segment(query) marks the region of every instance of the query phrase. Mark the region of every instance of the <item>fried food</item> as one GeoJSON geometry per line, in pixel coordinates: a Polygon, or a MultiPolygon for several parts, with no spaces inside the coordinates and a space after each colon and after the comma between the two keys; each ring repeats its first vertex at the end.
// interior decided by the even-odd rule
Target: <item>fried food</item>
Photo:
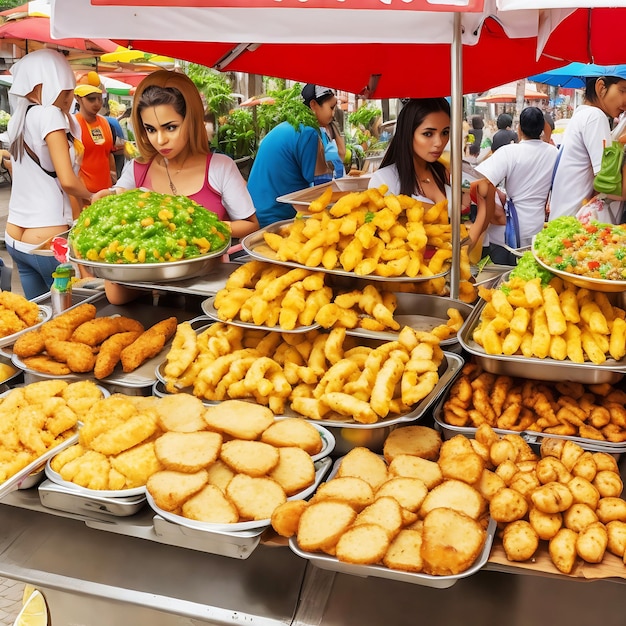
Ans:
{"type": "Polygon", "coordinates": [[[576,540],[576,552],[582,559],[589,563],[601,563],[608,544],[608,535],[604,524],[597,522],[591,524],[581,531],[580,531],[576,540]]]}
{"type": "Polygon", "coordinates": [[[522,519],[526,514],[528,510],[528,504],[523,495],[514,489],[510,488],[505,488],[495,494],[489,504],[489,511],[492,518],[499,522],[507,523],[522,519]]]}
{"type": "Polygon", "coordinates": [[[181,472],[194,473],[209,466],[217,460],[222,446],[222,436],[218,433],[201,431],[188,433],[174,432],[167,432],[158,437],[155,443],[155,454],[160,463],[167,469],[181,472]]]}
{"type": "Polygon", "coordinates": [[[149,477],[147,482],[146,487],[158,507],[166,511],[174,511],[181,507],[185,501],[205,487],[207,483],[207,472],[204,470],[191,474],[169,470],[164,470],[155,473],[149,477]]]}
{"type": "Polygon", "coordinates": [[[238,510],[241,520],[260,520],[271,519],[272,512],[287,500],[284,490],[276,481],[266,477],[254,477],[240,473],[233,477],[226,489],[226,496],[231,500],[238,510]]]}
{"type": "Polygon", "coordinates": [[[186,321],[178,324],[171,348],[168,353],[164,370],[165,376],[169,378],[179,378],[192,363],[199,353],[199,348],[197,338],[197,334],[189,322],[186,321]]]}
{"type": "Polygon", "coordinates": [[[438,431],[427,427],[414,425],[397,428],[391,431],[385,440],[383,452],[385,460],[389,463],[397,456],[401,454],[407,454],[420,457],[429,460],[436,460],[438,456],[441,445],[441,436],[438,431]]]}
{"type": "Polygon", "coordinates": [[[200,399],[189,394],[180,394],[178,395],[171,395],[160,398],[155,407],[157,414],[158,423],[161,429],[165,431],[180,432],[192,432],[206,430],[206,423],[204,420],[205,408],[200,399]]]}
{"type": "Polygon", "coordinates": [[[274,530],[281,536],[288,538],[296,535],[301,517],[309,504],[306,500],[290,500],[278,506],[271,515],[271,524],[274,530]]]}
{"type": "Polygon", "coordinates": [[[71,372],[80,373],[85,373],[93,370],[96,358],[90,347],[85,344],[58,340],[52,338],[45,341],[45,348],[48,355],[59,362],[66,363],[71,372]]]}
{"type": "Polygon", "coordinates": [[[409,455],[397,455],[389,465],[388,471],[390,477],[398,476],[418,478],[424,482],[429,490],[433,489],[443,481],[443,475],[439,466],[436,462],[409,455]]]}
{"type": "Polygon", "coordinates": [[[358,514],[353,526],[365,524],[374,524],[384,529],[388,536],[389,541],[394,538],[404,524],[404,520],[401,506],[395,498],[388,496],[383,496],[375,499],[373,503],[369,505],[358,514]]]}
{"type": "Polygon", "coordinates": [[[573,503],[573,497],[571,492],[566,485],[556,482],[550,482],[536,489],[531,495],[531,500],[536,508],[545,513],[556,513],[566,511],[573,503]]]}
{"type": "Polygon", "coordinates": [[[234,439],[224,443],[221,448],[220,455],[220,459],[236,472],[240,473],[253,477],[260,477],[269,474],[278,464],[280,456],[278,449],[270,445],[257,441],[251,441],[234,439]]]}
{"type": "Polygon", "coordinates": [[[336,547],[336,556],[339,561],[355,564],[364,565],[373,564],[378,562],[383,558],[387,551],[390,543],[390,539],[384,528],[374,523],[368,523],[354,526],[342,535],[338,541],[336,547]]]}
{"type": "Polygon", "coordinates": [[[550,540],[556,535],[563,525],[562,513],[555,513],[553,514],[545,513],[533,507],[529,512],[529,521],[532,527],[540,539],[545,540],[550,540]]]}
{"type": "Polygon", "coordinates": [[[296,446],[304,450],[312,456],[317,454],[322,450],[323,444],[319,431],[310,423],[301,418],[287,418],[276,421],[263,431],[261,435],[261,441],[272,445],[276,447],[296,446]]]}
{"type": "Polygon", "coordinates": [[[154,441],[147,441],[131,448],[115,456],[111,456],[109,459],[111,467],[124,477],[124,484],[116,487],[110,484],[108,489],[128,489],[146,485],[148,478],[153,474],[164,469],[163,465],[159,460],[156,454],[154,441]]]}
{"type": "Polygon", "coordinates": [[[466,483],[456,480],[446,480],[431,490],[424,500],[420,510],[420,516],[424,517],[433,510],[442,507],[461,512],[473,519],[477,520],[484,514],[487,509],[487,502],[477,490],[466,483]]]}
{"type": "Polygon", "coordinates": [[[585,504],[581,503],[574,503],[571,507],[562,513],[563,521],[564,526],[576,532],[580,532],[585,529],[589,525],[598,521],[598,517],[592,508],[585,504]]]}
{"type": "Polygon", "coordinates": [[[121,351],[135,341],[139,336],[142,331],[130,331],[126,332],[117,332],[103,342],[96,356],[94,367],[93,367],[95,379],[102,379],[112,374],[121,357],[121,351]]]}
{"type": "Polygon", "coordinates": [[[268,407],[240,400],[226,400],[216,405],[209,407],[204,414],[205,423],[210,429],[227,434],[238,439],[255,440],[266,430],[274,424],[274,414],[268,407]]]}
{"type": "Polygon", "coordinates": [[[549,553],[552,561],[559,571],[566,574],[570,574],[574,567],[577,556],[576,546],[578,534],[571,530],[566,528],[561,528],[553,538],[549,541],[549,553]]]}
{"type": "Polygon", "coordinates": [[[394,477],[387,480],[376,492],[376,498],[390,496],[396,500],[403,508],[413,512],[419,511],[428,493],[428,489],[425,483],[421,480],[417,478],[401,477],[394,477]]]}
{"type": "Polygon", "coordinates": [[[299,521],[297,535],[297,543],[302,550],[310,552],[323,551],[328,551],[334,548],[340,538],[352,524],[357,515],[353,508],[346,502],[329,500],[311,503],[302,514],[299,521]]]}
{"type": "Polygon", "coordinates": [[[354,476],[363,479],[376,491],[388,478],[388,471],[384,460],[367,448],[359,447],[355,447],[344,456],[337,472],[337,477],[354,476]]]}
{"type": "Polygon", "coordinates": [[[525,520],[517,520],[507,525],[503,533],[502,542],[508,561],[525,561],[531,558],[535,553],[539,545],[539,538],[536,532],[530,523],[525,520]]]}
{"type": "Polygon", "coordinates": [[[421,555],[422,535],[421,531],[409,529],[402,529],[396,536],[390,545],[383,559],[383,564],[392,569],[417,573],[422,572],[423,564],[421,555]]]}
{"type": "Polygon", "coordinates": [[[27,368],[43,373],[58,376],[64,376],[70,374],[71,370],[67,364],[62,362],[57,361],[46,355],[40,355],[23,358],[22,361],[27,368]]]}
{"type": "Polygon", "coordinates": [[[132,372],[148,359],[157,355],[174,334],[176,330],[178,322],[176,317],[171,317],[155,324],[144,332],[132,343],[123,349],[121,353],[121,360],[124,373],[132,372]]]}
{"type": "Polygon", "coordinates": [[[269,473],[269,477],[276,481],[283,489],[287,496],[291,496],[304,490],[312,485],[315,479],[315,468],[310,455],[304,450],[298,447],[278,447],[279,459],[278,463],[269,473]]]}
{"type": "Polygon", "coordinates": [[[90,448],[105,455],[115,455],[127,450],[153,436],[158,430],[156,415],[147,412],[144,414],[134,414],[127,420],[95,436],[89,443],[90,448]]]}
{"type": "Polygon", "coordinates": [[[96,317],[96,307],[90,303],[82,303],[65,311],[53,319],[46,322],[39,328],[45,342],[50,339],[55,339],[59,341],[69,341],[75,329],[83,323],[96,317]]]}
{"type": "Polygon", "coordinates": [[[23,358],[35,356],[44,351],[45,347],[45,341],[43,335],[38,328],[24,333],[17,338],[13,346],[13,351],[18,357],[23,358]]]}
{"type": "Polygon", "coordinates": [[[140,333],[144,331],[143,325],[134,319],[122,316],[102,317],[93,319],[83,323],[74,330],[71,336],[70,340],[76,342],[85,344],[94,347],[102,343],[114,334],[124,332],[131,332],[140,333]]]}
{"type": "Polygon", "coordinates": [[[312,503],[325,500],[335,500],[347,502],[355,511],[359,512],[374,501],[374,492],[369,483],[362,479],[357,477],[345,476],[347,477],[336,477],[320,485],[312,499],[312,503]]]}
{"type": "Polygon", "coordinates": [[[219,488],[208,484],[182,504],[182,515],[189,519],[208,523],[225,524],[236,523],[239,519],[239,514],[235,506],[223,493],[219,488]]]}
{"type": "Polygon", "coordinates": [[[486,532],[478,522],[463,513],[447,508],[437,508],[432,510],[426,515],[423,526],[421,554],[423,561],[423,572],[433,575],[455,575],[469,568],[474,562],[483,548],[486,536],[486,532]]]}
{"type": "Polygon", "coordinates": [[[37,304],[27,299],[20,294],[14,293],[10,291],[0,291],[0,307],[7,311],[13,312],[26,327],[33,326],[39,322],[39,308],[37,304]]]}
{"type": "Polygon", "coordinates": [[[615,520],[606,524],[606,527],[608,539],[607,548],[611,553],[621,558],[622,558],[626,552],[626,522],[615,520]]]}

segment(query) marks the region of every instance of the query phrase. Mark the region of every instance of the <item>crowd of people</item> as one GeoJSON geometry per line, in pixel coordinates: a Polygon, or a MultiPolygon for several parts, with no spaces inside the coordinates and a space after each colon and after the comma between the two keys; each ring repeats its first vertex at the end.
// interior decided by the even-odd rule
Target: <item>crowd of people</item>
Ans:
{"type": "MultiPolygon", "coordinates": [[[[122,152],[125,136],[118,119],[110,114],[99,75],[91,71],[77,80],[67,60],[56,51],[44,49],[26,55],[12,67],[13,83],[9,93],[12,115],[8,128],[9,148],[1,157],[13,176],[5,243],[18,272],[26,298],[34,298],[50,290],[56,259],[30,253],[44,241],[67,231],[85,206],[105,196],[139,188],[167,194],[188,196],[227,223],[236,240],[277,221],[294,218],[294,209],[276,198],[344,175],[346,146],[334,116],[338,101],[334,90],[309,83],[302,88],[302,100],[316,118],[318,127],[284,122],[273,128],[261,141],[247,182],[231,158],[211,148],[210,140],[215,130],[215,116],[204,107],[199,91],[184,73],[159,69],[146,77],[137,88],[130,117],[139,156],[129,161],[122,152]]],[[[519,221],[518,244],[526,247],[548,218],[575,214],[594,193],[594,178],[601,168],[603,148],[611,139],[612,125],[626,110],[626,80],[611,76],[587,79],[584,104],[578,108],[569,123],[559,151],[550,140],[555,121],[536,106],[522,109],[517,124],[507,112],[488,122],[476,114],[463,123],[467,137],[465,159],[472,161],[474,178],[469,196],[474,204],[469,230],[470,246],[497,263],[514,265],[518,257],[503,237],[511,206],[519,221]]],[[[451,125],[449,100],[442,98],[405,99],[397,118],[395,131],[379,168],[370,178],[369,187],[387,186],[389,194],[408,194],[428,204],[451,199],[450,173],[442,157],[447,148],[451,125]]],[[[119,285],[107,284],[107,295],[114,304],[129,300],[135,292],[119,285]]],[[[626,181],[622,192],[611,199],[618,201],[626,197],[626,181]]]]}

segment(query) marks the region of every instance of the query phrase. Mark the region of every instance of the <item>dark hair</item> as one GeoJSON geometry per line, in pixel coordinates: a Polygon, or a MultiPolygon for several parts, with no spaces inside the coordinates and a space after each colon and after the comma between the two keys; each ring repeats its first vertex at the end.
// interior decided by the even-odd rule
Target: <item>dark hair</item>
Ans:
{"type": "Polygon", "coordinates": [[[311,100],[315,100],[320,106],[327,100],[335,96],[335,92],[329,88],[322,88],[310,83],[305,85],[301,91],[301,95],[304,101],[304,104],[310,108],[310,104],[311,100]],[[316,96],[316,91],[323,91],[317,98],[316,96]]]}
{"type": "Polygon", "coordinates": [[[511,115],[503,113],[498,116],[497,121],[497,129],[504,130],[512,125],[513,121],[511,115]]]}
{"type": "MultiPolygon", "coordinates": [[[[443,112],[450,116],[450,106],[446,98],[424,98],[422,99],[412,99],[405,103],[397,118],[396,129],[380,167],[395,164],[397,169],[400,182],[400,194],[412,196],[420,186],[415,171],[413,157],[413,137],[416,128],[420,126],[430,113],[443,112]]],[[[445,185],[447,181],[447,172],[445,166],[437,161],[430,164],[436,182],[441,191],[445,193],[445,185]]]]}
{"type": "Polygon", "coordinates": [[[537,107],[527,107],[521,111],[519,122],[522,133],[529,139],[540,139],[541,135],[544,130],[545,120],[543,112],[537,107]]]}
{"type": "Polygon", "coordinates": [[[484,127],[484,122],[482,117],[477,115],[472,117],[471,122],[471,127],[474,129],[483,129],[484,127]]]}
{"type": "Polygon", "coordinates": [[[554,120],[552,116],[548,111],[544,112],[544,117],[545,123],[547,123],[551,130],[554,131],[555,129],[555,124],[554,120]]]}
{"type": "Polygon", "coordinates": [[[586,79],[584,95],[585,100],[596,105],[598,102],[598,98],[595,90],[597,81],[603,81],[607,89],[612,85],[624,80],[624,78],[612,76],[604,76],[600,77],[590,77],[586,79]]]}

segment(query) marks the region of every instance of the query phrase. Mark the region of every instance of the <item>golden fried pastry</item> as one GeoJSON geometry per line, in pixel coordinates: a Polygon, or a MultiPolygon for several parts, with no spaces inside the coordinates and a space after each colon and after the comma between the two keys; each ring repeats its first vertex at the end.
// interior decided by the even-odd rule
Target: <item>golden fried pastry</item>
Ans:
{"type": "Polygon", "coordinates": [[[103,399],[103,394],[101,389],[92,381],[88,380],[71,382],[67,387],[63,389],[61,393],[69,408],[81,416],[85,414],[95,403],[103,399]]]}
{"type": "Polygon", "coordinates": [[[447,508],[438,508],[430,511],[424,520],[421,553],[423,561],[423,572],[433,575],[456,575],[468,569],[474,562],[481,552],[485,543],[486,533],[479,523],[463,513],[447,508]]]}
{"type": "Polygon", "coordinates": [[[548,540],[552,539],[562,527],[562,513],[557,513],[551,514],[540,511],[532,506],[529,512],[529,522],[537,534],[539,539],[548,540]]]}
{"type": "Polygon", "coordinates": [[[134,414],[127,420],[114,426],[114,427],[99,434],[92,439],[89,445],[91,449],[107,455],[115,455],[127,450],[151,437],[158,431],[158,427],[155,414],[145,412],[145,414],[134,414]]]}
{"type": "Polygon", "coordinates": [[[219,459],[207,468],[208,478],[208,483],[218,487],[224,494],[230,481],[235,476],[235,472],[219,459]]]}
{"type": "Polygon", "coordinates": [[[236,474],[226,488],[226,496],[235,504],[240,516],[240,521],[251,520],[260,520],[271,519],[272,512],[287,500],[285,492],[277,482],[268,477],[254,477],[243,474],[236,474]]]}
{"type": "Polygon", "coordinates": [[[336,477],[320,485],[317,489],[312,501],[334,500],[343,501],[349,504],[355,511],[359,512],[374,501],[374,492],[370,484],[361,478],[348,476],[344,477],[336,477]]]}
{"type": "Polygon", "coordinates": [[[539,537],[529,522],[522,520],[517,520],[507,525],[503,533],[502,542],[508,561],[525,561],[531,558],[535,553],[539,544],[539,537]]]}
{"type": "Polygon", "coordinates": [[[166,358],[166,363],[164,367],[164,374],[167,379],[174,379],[180,377],[191,364],[199,353],[199,349],[196,332],[190,323],[186,321],[178,324],[172,344],[166,358]]]}
{"type": "Polygon", "coordinates": [[[604,497],[599,500],[596,510],[596,513],[600,521],[605,524],[611,521],[617,520],[626,522],[626,501],[616,497],[604,497]]]}
{"type": "Polygon", "coordinates": [[[384,565],[392,569],[409,572],[418,573],[422,571],[423,564],[421,555],[422,537],[421,530],[409,529],[405,528],[399,532],[390,545],[383,559],[384,565]]]}
{"type": "Polygon", "coordinates": [[[24,358],[37,355],[44,351],[45,347],[45,341],[43,335],[38,328],[24,333],[17,338],[12,349],[15,355],[23,359],[24,358]]]}
{"type": "Polygon", "coordinates": [[[32,326],[38,323],[39,319],[39,308],[37,304],[27,299],[23,295],[7,291],[0,291],[0,306],[15,313],[20,320],[28,327],[32,326]]]}
{"type": "Polygon", "coordinates": [[[323,442],[319,432],[311,423],[301,418],[288,418],[279,420],[269,426],[261,435],[261,441],[272,445],[276,447],[295,446],[305,450],[308,454],[313,455],[317,454],[322,450],[323,442]]]}
{"type": "Polygon", "coordinates": [[[124,478],[124,488],[133,488],[145,485],[149,477],[156,472],[165,469],[155,454],[155,441],[148,441],[133,447],[115,456],[110,457],[110,463],[112,468],[124,478]]]}
{"type": "Polygon", "coordinates": [[[204,488],[184,502],[182,506],[182,515],[186,518],[207,523],[226,524],[237,523],[239,520],[239,514],[233,503],[225,497],[221,490],[213,485],[207,484],[204,488]]]}
{"type": "Polygon", "coordinates": [[[480,479],[472,485],[486,500],[490,502],[497,492],[506,487],[504,480],[501,477],[491,470],[485,469],[482,473],[480,479]]]}
{"type": "Polygon", "coordinates": [[[239,400],[227,400],[207,408],[203,418],[211,430],[228,434],[238,439],[255,440],[267,429],[274,424],[274,414],[268,407],[239,400]]]}
{"type": "Polygon", "coordinates": [[[403,508],[413,512],[419,511],[428,493],[428,489],[423,481],[417,478],[403,477],[392,477],[384,483],[376,492],[376,499],[387,496],[393,497],[403,508]]]}
{"type": "MultiPolygon", "coordinates": [[[[112,335],[120,331],[119,317],[111,317],[106,316],[93,319],[83,323],[74,330],[71,337],[71,341],[85,344],[94,347],[102,343],[112,335]]],[[[138,322],[136,322],[137,326],[136,330],[143,333],[143,326],[138,322]]]]}
{"type": "Polygon", "coordinates": [[[117,332],[102,342],[95,361],[94,369],[94,375],[96,379],[102,379],[112,374],[121,357],[121,351],[135,341],[142,331],[129,331],[127,332],[117,332]]]}
{"type": "Polygon", "coordinates": [[[302,550],[311,552],[331,550],[335,547],[339,539],[351,525],[357,515],[353,508],[346,502],[330,500],[311,503],[302,514],[298,525],[297,540],[299,546],[302,550]]]}
{"type": "Polygon", "coordinates": [[[168,470],[164,470],[155,473],[149,477],[146,486],[148,491],[153,498],[157,506],[162,509],[168,511],[174,511],[183,505],[183,503],[196,493],[203,489],[207,482],[207,473],[204,469],[192,474],[168,470]]]}
{"type": "Polygon", "coordinates": [[[158,354],[169,340],[175,333],[178,322],[176,317],[171,317],[155,324],[151,327],[143,332],[135,341],[123,349],[121,353],[121,362],[125,373],[131,372],[138,368],[142,363],[158,354]]]}
{"type": "Polygon", "coordinates": [[[389,466],[389,476],[401,476],[418,478],[424,482],[429,489],[432,489],[443,481],[443,475],[438,463],[409,455],[399,455],[393,459],[389,466]]]}
{"type": "Polygon", "coordinates": [[[388,478],[387,466],[383,459],[367,448],[359,447],[355,447],[346,454],[342,460],[336,475],[339,477],[354,476],[362,479],[369,483],[374,490],[378,489],[388,478]]]}
{"type": "Polygon", "coordinates": [[[66,363],[72,372],[79,373],[85,373],[93,370],[96,358],[89,346],[85,344],[68,341],[63,341],[52,338],[45,341],[45,348],[48,355],[54,359],[60,362],[66,363]]]}
{"type": "Polygon", "coordinates": [[[276,508],[272,514],[271,519],[271,524],[276,533],[287,538],[294,536],[297,532],[300,518],[310,503],[305,500],[289,500],[276,508]]]}
{"type": "Polygon", "coordinates": [[[190,394],[182,393],[175,395],[170,395],[160,398],[155,407],[157,414],[159,426],[165,431],[182,432],[191,432],[206,430],[206,423],[204,420],[204,416],[206,409],[200,399],[190,394]]]}
{"type": "Polygon", "coordinates": [[[70,374],[71,370],[66,363],[57,361],[45,354],[44,355],[40,355],[23,358],[22,361],[28,370],[29,369],[34,370],[39,372],[56,376],[64,376],[70,374]]]}
{"type": "Polygon", "coordinates": [[[403,525],[403,521],[402,508],[395,498],[388,496],[384,496],[377,499],[358,514],[353,526],[365,524],[375,524],[384,529],[391,541],[395,537],[403,525]]]}
{"type": "Polygon", "coordinates": [[[65,311],[56,317],[44,323],[40,328],[44,340],[55,339],[61,341],[69,341],[75,329],[83,323],[95,317],[96,313],[96,307],[90,303],[82,303],[65,311]]]}
{"type": "Polygon", "coordinates": [[[487,502],[475,488],[464,482],[450,479],[443,482],[431,490],[426,497],[420,509],[420,516],[425,517],[431,510],[441,507],[445,507],[462,512],[473,519],[479,519],[485,512],[487,508],[487,502]]]}
{"type": "Polygon", "coordinates": [[[378,563],[384,557],[390,544],[390,539],[384,528],[374,523],[366,523],[351,528],[341,536],[336,545],[336,556],[339,561],[355,564],[366,565],[378,563]]]}
{"type": "Polygon", "coordinates": [[[383,452],[385,460],[389,463],[397,456],[401,454],[407,454],[416,456],[430,460],[436,460],[438,456],[441,445],[441,436],[438,431],[427,427],[416,425],[401,427],[391,431],[385,440],[383,452]]]}
{"type": "Polygon", "coordinates": [[[251,441],[234,439],[223,444],[220,453],[220,459],[236,472],[248,475],[254,477],[259,477],[269,474],[277,465],[279,461],[279,450],[268,444],[256,441],[251,441]]]}
{"type": "Polygon", "coordinates": [[[532,502],[536,508],[546,513],[553,513],[562,512],[568,509],[573,504],[573,495],[566,485],[556,482],[550,482],[536,489],[531,495],[532,502]]]}
{"type": "Polygon", "coordinates": [[[315,468],[310,455],[305,451],[297,447],[283,447],[278,448],[279,458],[278,464],[269,472],[269,477],[274,480],[282,486],[287,496],[291,496],[302,491],[313,484],[315,479],[315,468]]]}
{"type": "Polygon", "coordinates": [[[222,436],[218,433],[202,431],[190,433],[167,432],[158,437],[155,443],[155,450],[156,456],[166,469],[190,473],[194,473],[211,465],[218,458],[222,444],[222,436]]]}

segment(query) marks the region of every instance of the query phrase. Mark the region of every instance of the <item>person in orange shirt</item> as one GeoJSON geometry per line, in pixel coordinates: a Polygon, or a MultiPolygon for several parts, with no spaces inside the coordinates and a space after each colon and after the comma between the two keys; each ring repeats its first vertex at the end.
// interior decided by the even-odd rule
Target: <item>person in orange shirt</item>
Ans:
{"type": "Polygon", "coordinates": [[[81,140],[84,147],[84,153],[79,174],[88,189],[94,193],[112,186],[117,181],[116,168],[114,157],[114,141],[110,126],[106,118],[98,114],[103,104],[102,89],[90,84],[82,84],[75,87],[74,94],[80,110],[74,115],[81,128],[82,133],[81,140]]]}

